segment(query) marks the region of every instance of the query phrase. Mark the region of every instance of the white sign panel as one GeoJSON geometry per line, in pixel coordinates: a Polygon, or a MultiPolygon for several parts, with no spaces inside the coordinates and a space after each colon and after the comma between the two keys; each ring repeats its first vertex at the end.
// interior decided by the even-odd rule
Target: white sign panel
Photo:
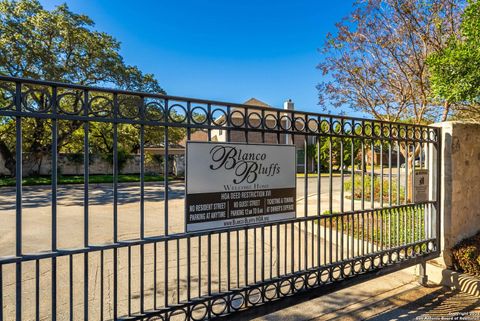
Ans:
{"type": "Polygon", "coordinates": [[[429,179],[428,170],[424,169],[417,169],[416,171],[415,169],[414,190],[414,201],[417,202],[425,202],[429,200],[429,189],[428,191],[429,183],[429,179]]]}
{"type": "Polygon", "coordinates": [[[283,220],[295,217],[296,209],[296,171],[295,146],[291,145],[248,144],[232,143],[199,142],[188,141],[187,146],[187,156],[186,179],[187,183],[186,210],[186,232],[207,230],[283,220]]]}

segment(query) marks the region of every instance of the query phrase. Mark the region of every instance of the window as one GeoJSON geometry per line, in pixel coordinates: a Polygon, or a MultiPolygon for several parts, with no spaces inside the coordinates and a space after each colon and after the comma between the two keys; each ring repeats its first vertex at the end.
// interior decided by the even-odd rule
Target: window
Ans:
{"type": "Polygon", "coordinates": [[[303,150],[297,150],[297,165],[301,165],[304,164],[305,158],[305,151],[303,150]]]}

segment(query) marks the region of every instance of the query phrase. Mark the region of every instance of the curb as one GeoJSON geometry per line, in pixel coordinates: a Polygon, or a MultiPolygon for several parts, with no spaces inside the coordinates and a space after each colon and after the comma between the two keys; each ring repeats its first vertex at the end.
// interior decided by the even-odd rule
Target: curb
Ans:
{"type": "Polygon", "coordinates": [[[427,271],[428,279],[434,283],[443,285],[451,288],[480,298],[480,278],[473,276],[457,272],[440,266],[435,261],[427,262],[427,271]]]}

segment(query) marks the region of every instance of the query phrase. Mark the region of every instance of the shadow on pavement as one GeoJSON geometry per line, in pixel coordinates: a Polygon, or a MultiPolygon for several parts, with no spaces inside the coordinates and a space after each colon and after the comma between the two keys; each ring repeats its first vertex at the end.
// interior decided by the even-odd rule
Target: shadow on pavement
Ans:
{"type": "Polygon", "coordinates": [[[373,321],[394,320],[398,321],[409,320],[442,320],[442,318],[452,318],[452,320],[461,320],[469,317],[473,320],[480,320],[480,298],[467,294],[458,291],[454,291],[447,288],[441,288],[429,293],[422,293],[422,297],[418,297],[419,291],[424,292],[421,288],[398,294],[378,303],[392,307],[391,309],[376,315],[365,318],[357,318],[350,314],[346,318],[342,317],[339,319],[354,320],[366,320],[373,321]]]}
{"type": "Polygon", "coordinates": [[[334,292],[323,296],[309,296],[303,297],[298,300],[289,300],[283,304],[283,308],[262,306],[257,313],[253,309],[243,314],[238,319],[235,315],[225,318],[230,320],[255,321],[265,320],[272,321],[277,319],[296,321],[325,321],[329,320],[356,321],[366,320],[371,321],[396,321],[419,320],[480,320],[480,298],[439,286],[430,286],[426,287],[418,286],[378,300],[368,294],[368,288],[361,291],[355,290],[355,294],[349,297],[344,294],[334,292]],[[312,311],[318,308],[309,306],[311,304],[323,306],[316,315],[312,315],[312,311]]]}

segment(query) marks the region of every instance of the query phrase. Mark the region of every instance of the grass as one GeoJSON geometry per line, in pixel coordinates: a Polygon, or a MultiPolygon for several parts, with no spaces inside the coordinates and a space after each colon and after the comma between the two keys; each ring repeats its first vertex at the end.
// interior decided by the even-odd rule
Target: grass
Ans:
{"type": "MultiPolygon", "coordinates": [[[[352,229],[354,238],[360,239],[364,238],[367,241],[376,244],[390,245],[395,246],[415,242],[425,238],[424,222],[425,208],[408,206],[403,208],[388,208],[362,214],[357,214],[346,216],[332,216],[331,219],[324,219],[320,220],[320,225],[339,231],[343,224],[343,232],[352,235],[352,229]]],[[[326,217],[331,216],[328,210],[321,214],[326,217]]],[[[339,214],[334,212],[333,214],[339,214]]]]}
{"type": "MultiPolygon", "coordinates": [[[[22,179],[22,186],[51,185],[51,176],[35,176],[33,177],[26,177],[22,179]]],[[[58,185],[75,184],[84,184],[84,175],[69,175],[67,176],[58,176],[58,185]]],[[[96,184],[109,183],[113,183],[113,175],[89,175],[89,183],[96,184]]],[[[119,174],[118,177],[118,182],[122,183],[127,182],[140,182],[140,176],[136,174],[119,174]]],[[[9,177],[0,177],[0,187],[5,186],[15,186],[16,182],[15,178],[9,177]]],[[[156,175],[144,175],[144,182],[150,182],[163,181],[165,176],[156,175]]],[[[176,178],[172,176],[168,179],[171,180],[176,178]]]]}

